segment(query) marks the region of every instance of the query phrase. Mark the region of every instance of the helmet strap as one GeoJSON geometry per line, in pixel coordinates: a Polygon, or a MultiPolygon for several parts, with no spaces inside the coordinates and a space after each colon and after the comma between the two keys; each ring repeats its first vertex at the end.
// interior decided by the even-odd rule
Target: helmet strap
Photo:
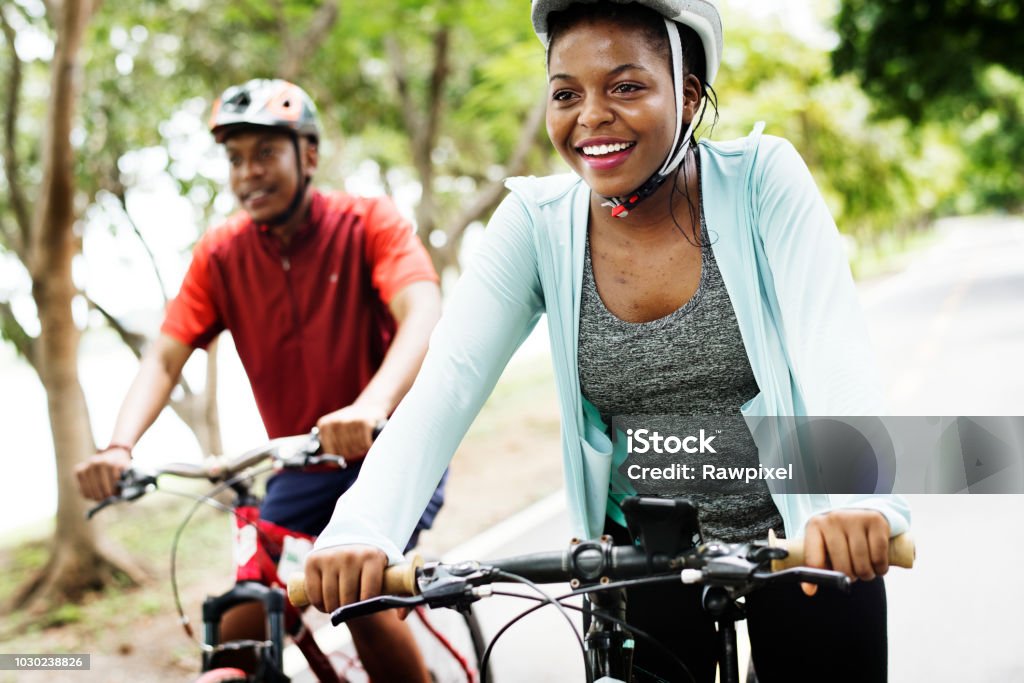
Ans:
{"type": "Polygon", "coordinates": [[[666,18],[665,23],[669,41],[676,108],[676,125],[672,144],[662,166],[649,178],[634,191],[618,197],[606,197],[602,205],[612,207],[611,216],[624,219],[636,205],[656,192],[666,179],[671,176],[685,157],[696,121],[695,116],[683,133],[683,110],[681,98],[683,90],[681,41],[678,26],[674,21],[666,18]]]}
{"type": "Polygon", "coordinates": [[[310,177],[303,173],[298,133],[290,132],[296,161],[296,172],[298,180],[298,185],[291,201],[285,209],[262,224],[267,228],[277,227],[288,223],[300,207],[305,196],[310,183],[310,177]]]}

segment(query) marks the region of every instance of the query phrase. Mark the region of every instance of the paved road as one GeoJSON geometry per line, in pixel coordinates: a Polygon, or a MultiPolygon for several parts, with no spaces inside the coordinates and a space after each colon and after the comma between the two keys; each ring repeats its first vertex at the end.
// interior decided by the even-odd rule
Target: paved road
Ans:
{"type": "Polygon", "coordinates": [[[1024,415],[1024,221],[1017,219],[974,219],[947,221],[939,229],[939,239],[899,273],[860,286],[862,300],[883,375],[887,380],[891,415],[1024,415]]]}

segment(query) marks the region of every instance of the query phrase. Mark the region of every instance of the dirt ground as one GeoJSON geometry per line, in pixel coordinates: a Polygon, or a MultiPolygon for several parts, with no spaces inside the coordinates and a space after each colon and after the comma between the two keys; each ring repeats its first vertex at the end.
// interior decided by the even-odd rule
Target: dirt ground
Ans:
{"type": "MultiPolygon", "coordinates": [[[[558,412],[550,369],[545,361],[521,362],[507,372],[452,461],[446,501],[433,530],[423,534],[420,549],[435,555],[455,546],[559,488],[562,482],[558,412]]],[[[183,632],[173,606],[165,551],[145,557],[155,577],[147,586],[120,591],[115,588],[72,609],[64,626],[13,626],[7,614],[0,623],[0,653],[90,653],[90,672],[0,672],[0,682],[67,681],[77,683],[141,681],[156,683],[189,680],[198,672],[199,649],[183,632]]],[[[202,624],[198,608],[205,595],[221,593],[228,588],[232,572],[227,521],[210,525],[209,538],[185,539],[179,563],[183,599],[198,634],[202,624]]],[[[129,517],[136,520],[145,508],[133,508],[108,521],[109,525],[129,517]]],[[[8,567],[12,549],[0,549],[0,566],[8,567]]],[[[58,614],[51,621],[62,621],[58,614]]]]}

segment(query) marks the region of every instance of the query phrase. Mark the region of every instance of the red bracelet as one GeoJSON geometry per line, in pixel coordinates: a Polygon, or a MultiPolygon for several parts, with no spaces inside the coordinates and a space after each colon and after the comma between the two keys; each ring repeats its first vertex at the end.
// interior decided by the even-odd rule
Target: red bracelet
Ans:
{"type": "Polygon", "coordinates": [[[127,451],[130,457],[132,457],[132,447],[122,443],[112,442],[105,447],[96,452],[99,453],[104,453],[116,449],[122,449],[127,451]]]}

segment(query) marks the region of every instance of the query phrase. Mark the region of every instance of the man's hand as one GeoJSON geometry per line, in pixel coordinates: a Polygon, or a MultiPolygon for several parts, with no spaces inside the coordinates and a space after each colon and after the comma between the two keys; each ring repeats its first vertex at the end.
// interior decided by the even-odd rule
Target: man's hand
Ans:
{"type": "Polygon", "coordinates": [[[364,457],[373,443],[373,430],[388,417],[386,412],[380,409],[353,404],[321,417],[317,424],[323,453],[345,456],[349,459],[356,459],[364,457]]]}
{"type": "Polygon", "coordinates": [[[84,497],[96,501],[100,501],[116,494],[118,490],[121,474],[131,466],[131,455],[127,448],[120,446],[114,446],[92,456],[87,461],[76,466],[75,471],[77,477],[79,488],[84,497]]]}
{"type": "MultiPolygon", "coordinates": [[[[804,552],[806,566],[817,568],[829,568],[844,573],[852,579],[870,580],[887,573],[889,565],[889,549],[890,527],[885,517],[876,510],[834,510],[827,513],[813,516],[805,527],[804,552]]],[[[802,588],[806,595],[814,595],[817,591],[817,585],[803,583],[802,588]]]]}
{"type": "Polygon", "coordinates": [[[306,594],[311,604],[318,609],[329,613],[344,605],[378,596],[382,586],[384,571],[387,566],[387,555],[376,547],[364,545],[346,545],[314,551],[307,556],[305,567],[305,582],[306,594]]]}

